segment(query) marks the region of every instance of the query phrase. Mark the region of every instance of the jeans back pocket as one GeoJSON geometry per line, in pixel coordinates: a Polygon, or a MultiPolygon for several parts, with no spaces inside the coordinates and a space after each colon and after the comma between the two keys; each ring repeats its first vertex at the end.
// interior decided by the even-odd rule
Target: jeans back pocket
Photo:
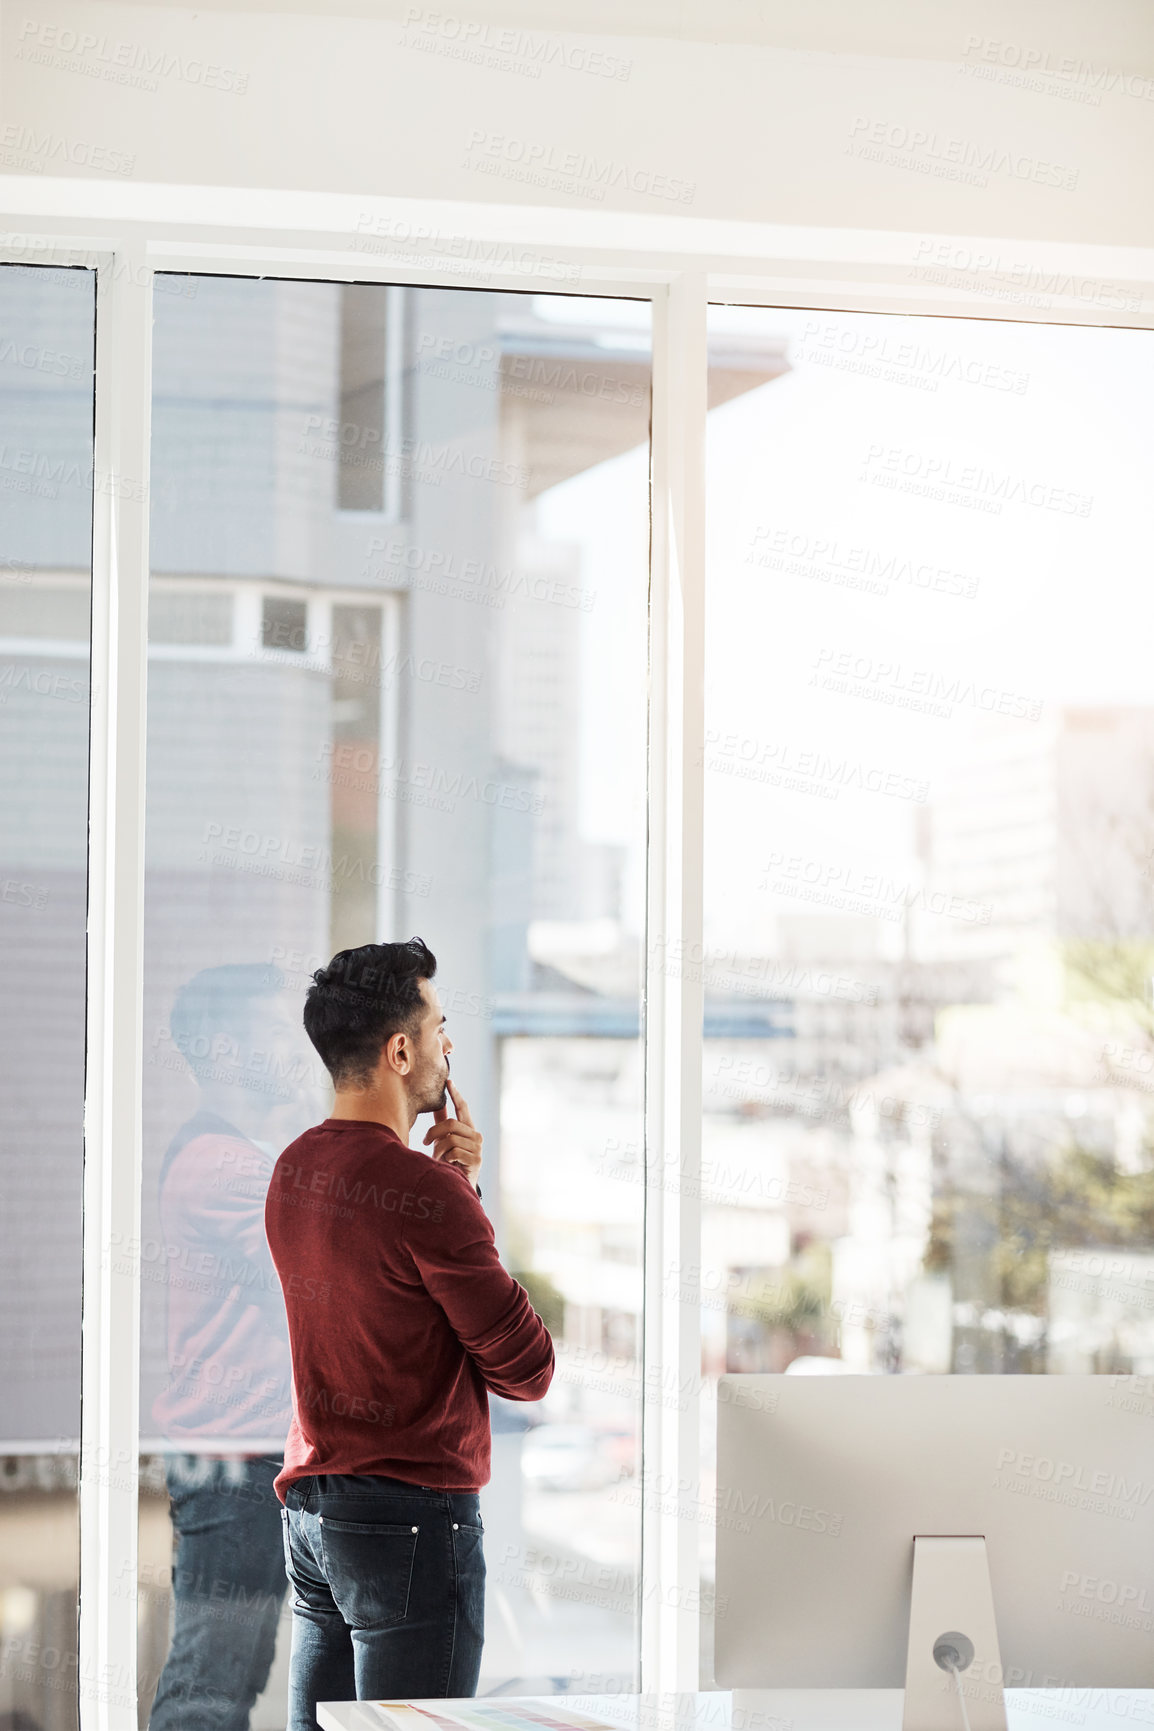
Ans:
{"type": "Polygon", "coordinates": [[[418,1526],[337,1519],[324,1516],[320,1523],[322,1556],[325,1576],[334,1600],[347,1625],[354,1628],[374,1628],[402,1622],[407,1616],[419,1531],[418,1526]]]}

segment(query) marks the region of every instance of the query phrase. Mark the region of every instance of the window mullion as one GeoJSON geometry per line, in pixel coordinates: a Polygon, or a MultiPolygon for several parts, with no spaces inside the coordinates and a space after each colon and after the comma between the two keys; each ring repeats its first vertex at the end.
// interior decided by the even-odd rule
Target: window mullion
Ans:
{"type": "Polygon", "coordinates": [[[700,1480],[700,1176],[703,1012],[702,926],[703,909],[704,449],[707,400],[706,291],[704,274],[674,277],[666,296],[654,300],[648,880],[645,1000],[646,1195],[643,1381],[641,1667],[643,1689],[681,1692],[698,1688],[700,1480]]]}
{"type": "Polygon", "coordinates": [[[119,252],[98,270],[95,439],[93,473],[93,584],[85,1158],[84,1296],[80,1489],[81,1561],[79,1652],[82,1731],[136,1731],[136,1604],[139,1356],[143,896],[148,557],[148,501],[152,276],[141,257],[119,252]]]}

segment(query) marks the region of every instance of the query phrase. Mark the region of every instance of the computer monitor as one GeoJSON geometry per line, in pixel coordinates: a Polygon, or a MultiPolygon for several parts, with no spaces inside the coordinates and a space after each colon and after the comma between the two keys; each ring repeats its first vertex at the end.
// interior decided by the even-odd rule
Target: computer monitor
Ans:
{"type": "Polygon", "coordinates": [[[723,1377],[718,1400],[715,1675],[722,1687],[900,1687],[907,1679],[915,1537],[957,1535],[984,1538],[1004,1685],[1139,1688],[1154,1686],[1154,1383],[1148,1378],[1117,1376],[741,1376],[723,1377]]]}

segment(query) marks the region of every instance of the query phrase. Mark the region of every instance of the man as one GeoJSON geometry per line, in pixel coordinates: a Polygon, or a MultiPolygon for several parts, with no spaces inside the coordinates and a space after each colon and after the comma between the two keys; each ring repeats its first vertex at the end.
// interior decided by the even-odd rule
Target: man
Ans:
{"type": "Polygon", "coordinates": [[[522,1287],[502,1268],[476,1183],[483,1140],[449,1074],[450,1041],[434,988],[435,958],[420,939],[343,951],[315,975],[304,1009],[305,1029],[333,1078],[333,1115],[287,1148],[276,1164],[266,1203],[267,1237],[285,1295],[292,1357],[293,1413],[278,1491],[284,1502],[286,1560],[293,1593],[289,1731],[315,1731],[317,1700],[473,1696],[483,1643],[484,1567],[479,1497],[491,1469],[487,1391],[515,1400],[541,1399],[555,1368],[552,1342],[522,1287]],[[407,1146],[415,1119],[433,1112],[422,1153],[407,1146]]]}
{"type": "Polygon", "coordinates": [[[160,1217],[165,1254],[161,1269],[167,1306],[168,1382],[153,1405],[154,1422],[176,1449],[168,1455],[167,1478],[175,1539],[173,1636],[149,1719],[150,1731],[247,1731],[253,1704],[268,1680],[285,1586],[280,1508],[274,1489],[290,1415],[291,1371],[282,1296],[263,1233],[264,1200],[276,1157],[316,1111],[309,1090],[307,1051],[287,1004],[280,970],[256,963],[205,968],[178,991],[170,1017],[171,1038],[197,1079],[198,1108],[169,1144],[160,1173],[160,1217]]]}

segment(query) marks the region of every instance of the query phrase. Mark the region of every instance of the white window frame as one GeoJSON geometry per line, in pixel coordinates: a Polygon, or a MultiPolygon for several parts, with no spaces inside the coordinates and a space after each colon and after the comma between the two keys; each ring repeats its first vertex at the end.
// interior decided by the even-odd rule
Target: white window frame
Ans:
{"type": "Polygon", "coordinates": [[[136,1604],[124,1587],[136,1572],[141,1144],[143,829],[152,275],[170,271],[641,298],[653,302],[652,540],[650,584],[645,1102],[646,1211],[644,1266],[641,1650],[642,1688],[678,1692],[698,1687],[699,1611],[698,1527],[691,1505],[699,1481],[700,1347],[699,1291],[702,1020],[702,896],[706,331],[709,302],[1154,328],[1154,249],[855,230],[820,230],[682,217],[231,189],[124,186],[12,176],[4,177],[0,262],[86,265],[98,271],[84,1277],[80,1653],[81,1731],[136,1731],[136,1604]],[[368,248],[365,235],[438,237],[431,241],[368,248]],[[659,1490],[685,1485],[688,1514],[659,1490]],[[941,260],[945,283],[927,276],[926,258],[941,260]]]}

